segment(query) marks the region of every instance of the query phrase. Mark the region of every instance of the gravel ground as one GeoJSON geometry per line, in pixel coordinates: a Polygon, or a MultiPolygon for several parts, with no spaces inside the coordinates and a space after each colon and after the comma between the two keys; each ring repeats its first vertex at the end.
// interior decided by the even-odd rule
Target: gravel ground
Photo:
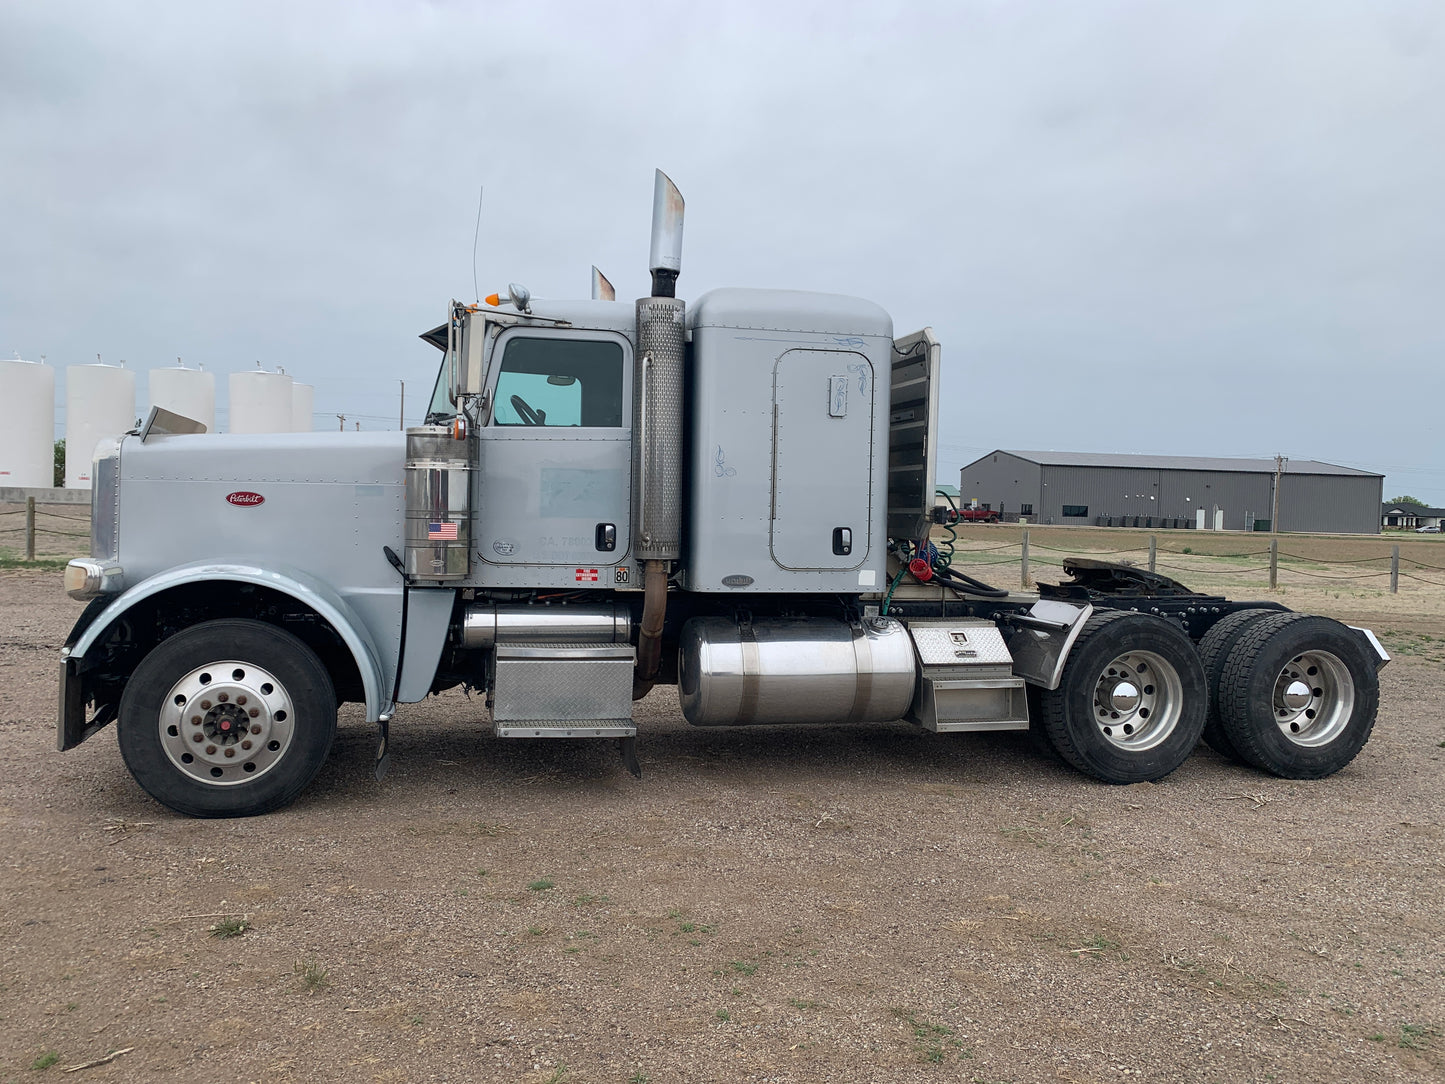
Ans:
{"type": "Polygon", "coordinates": [[[0,573],[0,825],[5,843],[0,911],[0,1079],[29,1080],[123,1050],[78,1080],[792,1081],[1415,1081],[1445,1076],[1445,990],[1441,663],[1433,638],[1385,669],[1377,734],[1352,767],[1322,783],[1292,783],[1235,768],[1204,749],[1161,784],[1108,788],[1033,754],[1023,735],[929,735],[901,725],[707,732],[683,724],[670,688],[641,704],[641,782],[625,773],[611,743],[508,743],[489,736],[480,703],[451,694],[402,710],[386,781],[370,778],[374,732],[348,707],[330,763],[297,805],[262,819],[216,822],[180,819],[152,802],[127,777],[110,730],[67,755],[53,751],[56,652],[80,606],[61,595],[56,573],[0,573]]]}

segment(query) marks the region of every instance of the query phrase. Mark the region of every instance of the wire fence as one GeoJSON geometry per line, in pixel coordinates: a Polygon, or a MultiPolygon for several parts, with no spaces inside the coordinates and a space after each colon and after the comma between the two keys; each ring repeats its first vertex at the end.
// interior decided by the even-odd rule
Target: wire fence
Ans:
{"type": "Polygon", "coordinates": [[[1062,568],[1066,558],[1110,559],[1157,573],[1167,573],[1184,582],[1194,577],[1247,579],[1264,573],[1270,588],[1278,587],[1282,574],[1288,581],[1295,577],[1324,586],[1355,584],[1399,594],[1401,581],[1445,588],[1445,578],[1422,575],[1420,570],[1445,573],[1445,566],[1402,554],[1400,545],[1392,544],[1388,551],[1368,556],[1324,556],[1287,549],[1274,539],[1270,545],[1247,550],[1218,553],[1159,548],[1158,535],[1150,535],[1144,544],[1111,548],[1060,547],[1032,541],[1029,530],[1024,528],[1018,541],[978,546],[966,538],[952,539],[951,566],[993,572],[1010,567],[1017,568],[1020,586],[1033,586],[1033,568],[1062,568]],[[1251,564],[1219,566],[1216,562],[1245,561],[1251,558],[1264,559],[1251,564]]]}
{"type": "Polygon", "coordinates": [[[31,496],[21,506],[0,508],[0,560],[7,566],[25,562],[49,563],[89,553],[90,513],[88,506],[64,505],[41,506],[31,496]]]}

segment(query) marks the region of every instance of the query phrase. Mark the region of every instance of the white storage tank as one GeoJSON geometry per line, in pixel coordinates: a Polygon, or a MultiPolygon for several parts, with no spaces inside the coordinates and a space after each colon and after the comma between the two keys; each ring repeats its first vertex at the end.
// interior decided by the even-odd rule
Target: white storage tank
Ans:
{"type": "Polygon", "coordinates": [[[229,432],[238,434],[281,433],[291,431],[293,423],[293,406],[292,377],[281,373],[273,373],[258,369],[233,373],[229,377],[229,432]]]}
{"type": "Polygon", "coordinates": [[[292,383],[293,401],[292,430],[296,432],[309,432],[313,429],[314,387],[307,384],[292,383]]]}
{"type": "Polygon", "coordinates": [[[53,485],[54,400],[54,369],[47,365],[17,359],[0,361],[0,395],[10,416],[5,425],[0,426],[0,487],[49,487],[53,485]]]}
{"type": "Polygon", "coordinates": [[[178,360],[177,367],[151,369],[148,376],[150,406],[162,408],[204,424],[208,433],[215,433],[215,377],[213,373],[185,367],[178,360]]]}
{"type": "Polygon", "coordinates": [[[93,453],[97,444],[101,439],[117,437],[136,425],[136,383],[134,371],[118,366],[90,364],[66,367],[65,483],[68,488],[90,488],[93,453]]]}

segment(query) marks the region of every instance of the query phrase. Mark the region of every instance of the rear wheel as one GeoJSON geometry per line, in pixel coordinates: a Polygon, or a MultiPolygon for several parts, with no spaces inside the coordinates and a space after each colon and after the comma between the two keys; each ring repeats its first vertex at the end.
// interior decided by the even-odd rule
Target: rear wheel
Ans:
{"type": "Polygon", "coordinates": [[[1086,623],[1066,665],[1059,689],[1040,691],[1039,704],[1043,726],[1059,756],[1079,770],[1109,783],[1123,784],[1156,780],[1169,774],[1189,756],[1199,739],[1204,722],[1207,692],[1203,667],[1189,637],[1175,624],[1159,617],[1131,612],[1109,611],[1093,615],[1086,623]]]}
{"type": "Polygon", "coordinates": [[[291,633],[256,620],[227,619],[202,623],[177,633],[153,649],[133,672],[122,696],[117,724],[120,749],[131,774],[153,798],[180,813],[202,817],[246,816],[268,812],[290,803],[313,778],[329,753],[336,727],[336,700],[329,674],[314,653],[291,633]]]}
{"type": "Polygon", "coordinates": [[[1371,735],[1377,711],[1379,688],[1375,662],[1354,632],[1332,619],[1309,615],[1291,613],[1272,615],[1248,627],[1227,656],[1221,676],[1220,719],[1229,738],[1247,763],[1285,778],[1312,779],[1331,775],[1351,762],[1371,735]]]}
{"type": "Polygon", "coordinates": [[[1214,625],[1199,642],[1199,652],[1206,674],[1208,693],[1208,709],[1202,738],[1217,753],[1237,763],[1246,763],[1245,759],[1231,741],[1220,720],[1221,678],[1225,661],[1230,651],[1247,629],[1259,620],[1278,612],[1270,610],[1245,610],[1229,614],[1214,625]]]}

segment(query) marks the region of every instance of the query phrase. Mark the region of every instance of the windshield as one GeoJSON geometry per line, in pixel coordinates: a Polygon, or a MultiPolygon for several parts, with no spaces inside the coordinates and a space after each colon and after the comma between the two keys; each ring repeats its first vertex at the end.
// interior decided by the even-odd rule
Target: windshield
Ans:
{"type": "Polygon", "coordinates": [[[449,395],[449,356],[444,352],[424,423],[428,425],[443,424],[450,420],[456,412],[449,395]]]}

